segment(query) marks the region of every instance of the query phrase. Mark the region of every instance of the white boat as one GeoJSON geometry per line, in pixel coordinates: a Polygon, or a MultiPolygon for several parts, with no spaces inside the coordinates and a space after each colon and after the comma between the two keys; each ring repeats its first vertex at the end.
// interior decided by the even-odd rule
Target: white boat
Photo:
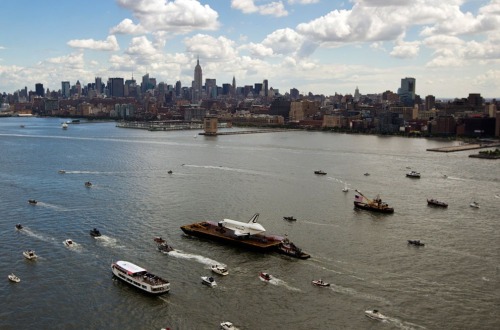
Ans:
{"type": "Polygon", "coordinates": [[[68,124],[65,122],[64,122],[61,127],[62,127],[63,130],[66,130],[68,128],[68,124]]]}
{"type": "Polygon", "coordinates": [[[34,260],[38,257],[37,256],[33,250],[25,250],[27,251],[23,251],[23,255],[26,259],[30,260],[34,260]]]}
{"type": "Polygon", "coordinates": [[[312,283],[313,284],[317,286],[324,287],[329,287],[330,285],[330,283],[324,282],[324,281],[320,279],[318,280],[313,280],[312,283]]]}
{"type": "Polygon", "coordinates": [[[370,318],[381,321],[383,321],[387,320],[387,317],[379,312],[378,310],[367,310],[366,312],[365,310],[365,315],[370,318]]]}
{"type": "Polygon", "coordinates": [[[220,329],[225,330],[235,330],[236,328],[233,324],[233,323],[227,321],[220,323],[220,329]]]}
{"type": "Polygon", "coordinates": [[[202,284],[212,287],[217,286],[217,284],[214,278],[210,276],[203,276],[201,277],[202,281],[202,284]]]}
{"type": "Polygon", "coordinates": [[[470,203],[470,207],[476,208],[480,208],[480,206],[478,202],[474,201],[470,203]]]}
{"type": "Polygon", "coordinates": [[[343,189],[341,190],[344,192],[348,192],[349,190],[348,186],[349,185],[345,184],[343,189]]]}
{"type": "Polygon", "coordinates": [[[130,262],[126,261],[118,261],[111,264],[112,271],[115,276],[125,282],[141,290],[154,295],[166,294],[170,289],[170,283],[169,281],[149,272],[145,269],[130,262]]]}
{"type": "Polygon", "coordinates": [[[13,282],[19,283],[21,281],[19,277],[18,278],[15,274],[11,273],[13,274],[8,275],[8,279],[13,282]]]}
{"type": "Polygon", "coordinates": [[[70,239],[66,239],[64,242],[64,244],[68,247],[72,247],[74,246],[74,242],[70,239]]]}
{"type": "Polygon", "coordinates": [[[211,270],[216,273],[220,275],[227,275],[229,274],[227,268],[225,266],[217,264],[215,264],[211,266],[211,270]]]}

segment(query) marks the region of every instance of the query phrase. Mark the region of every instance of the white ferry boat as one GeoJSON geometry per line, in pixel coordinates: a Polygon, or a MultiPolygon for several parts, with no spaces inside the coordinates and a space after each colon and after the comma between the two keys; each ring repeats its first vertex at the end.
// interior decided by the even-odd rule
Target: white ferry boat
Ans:
{"type": "Polygon", "coordinates": [[[150,273],[145,269],[130,262],[126,261],[117,261],[111,265],[112,272],[115,276],[131,285],[151,294],[158,295],[167,293],[170,289],[170,282],[156,275],[150,273]]]}

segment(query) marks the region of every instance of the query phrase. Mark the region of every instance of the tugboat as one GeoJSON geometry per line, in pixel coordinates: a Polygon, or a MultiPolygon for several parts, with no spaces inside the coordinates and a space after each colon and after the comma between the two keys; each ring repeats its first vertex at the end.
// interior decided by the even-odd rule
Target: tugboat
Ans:
{"type": "Polygon", "coordinates": [[[287,238],[285,237],[279,245],[278,244],[277,251],[280,253],[297,258],[302,259],[306,259],[310,258],[310,255],[304,252],[287,238]]]}
{"type": "Polygon", "coordinates": [[[90,235],[93,237],[98,237],[102,236],[102,235],[98,229],[96,228],[92,228],[94,229],[90,230],[90,235]]]}
{"type": "Polygon", "coordinates": [[[359,190],[354,190],[359,194],[355,196],[354,204],[355,208],[382,213],[394,213],[394,208],[389,207],[387,203],[383,202],[379,196],[372,200],[363,195],[359,190]]]}
{"type": "Polygon", "coordinates": [[[436,200],[437,199],[427,199],[427,201],[428,205],[433,206],[448,208],[448,204],[444,202],[436,200]]]}

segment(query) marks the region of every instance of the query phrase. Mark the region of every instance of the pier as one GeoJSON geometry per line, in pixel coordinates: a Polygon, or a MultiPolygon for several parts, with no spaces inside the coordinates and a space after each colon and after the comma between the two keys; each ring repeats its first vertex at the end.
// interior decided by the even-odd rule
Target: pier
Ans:
{"type": "Polygon", "coordinates": [[[476,144],[466,144],[455,146],[444,147],[438,148],[432,148],[426,149],[427,151],[440,152],[448,153],[449,152],[454,152],[472,150],[480,149],[485,148],[489,148],[496,147],[500,146],[500,143],[478,143],[476,144]]]}

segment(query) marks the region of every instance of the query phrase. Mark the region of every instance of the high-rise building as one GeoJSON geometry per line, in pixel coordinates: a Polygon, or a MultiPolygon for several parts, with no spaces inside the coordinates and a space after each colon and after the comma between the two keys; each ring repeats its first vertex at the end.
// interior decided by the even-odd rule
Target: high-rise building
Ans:
{"type": "Polygon", "coordinates": [[[202,69],[199,63],[199,57],[197,60],[197,64],[194,71],[194,77],[192,95],[192,102],[194,103],[198,103],[202,98],[202,69]]]}
{"type": "Polygon", "coordinates": [[[61,84],[61,94],[63,98],[69,98],[70,96],[70,82],[68,81],[62,81],[61,84]]]}
{"type": "Polygon", "coordinates": [[[177,81],[175,85],[175,95],[176,97],[180,97],[181,96],[182,88],[181,81],[177,81]]]}
{"type": "Polygon", "coordinates": [[[109,78],[109,82],[108,80],[110,95],[112,97],[124,97],[124,79],[122,78],[109,78]]]}
{"type": "Polygon", "coordinates": [[[147,74],[142,77],[141,89],[141,93],[143,93],[144,94],[149,88],[150,81],[149,76],[149,74],[147,74]]]}
{"type": "Polygon", "coordinates": [[[216,79],[211,79],[207,78],[205,82],[205,87],[206,93],[208,98],[213,99],[217,98],[217,90],[216,79]]]}
{"type": "Polygon", "coordinates": [[[234,75],[233,76],[231,90],[231,95],[234,96],[236,95],[236,83],[234,75]]]}
{"type": "Polygon", "coordinates": [[[406,106],[413,106],[415,103],[415,98],[416,82],[415,78],[411,78],[407,77],[402,79],[401,80],[401,86],[398,90],[398,94],[402,103],[406,106]]]}
{"type": "Polygon", "coordinates": [[[431,95],[427,95],[425,98],[425,110],[428,111],[432,110],[435,106],[435,96],[431,95]]]}
{"type": "Polygon", "coordinates": [[[75,85],[76,92],[78,97],[80,97],[82,94],[82,88],[80,83],[78,79],[75,85]]]}
{"type": "Polygon", "coordinates": [[[36,84],[35,85],[35,94],[39,96],[44,97],[45,92],[44,89],[43,85],[42,83],[38,83],[36,84]]]}
{"type": "Polygon", "coordinates": [[[361,96],[359,90],[360,89],[356,86],[355,92],[354,95],[354,101],[357,102],[360,100],[361,96]]]}
{"type": "Polygon", "coordinates": [[[101,77],[95,77],[95,86],[96,94],[99,95],[102,93],[102,81],[101,77]]]}

